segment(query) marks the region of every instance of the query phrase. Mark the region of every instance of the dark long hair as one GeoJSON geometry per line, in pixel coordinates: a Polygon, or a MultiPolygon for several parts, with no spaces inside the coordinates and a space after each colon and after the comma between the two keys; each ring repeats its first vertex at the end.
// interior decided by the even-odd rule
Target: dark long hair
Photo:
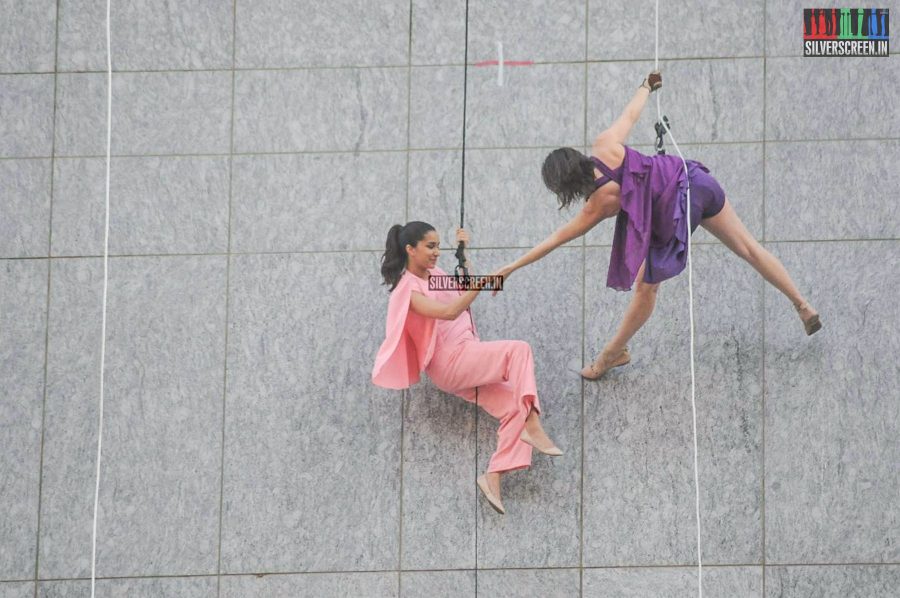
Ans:
{"type": "Polygon", "coordinates": [[[406,245],[416,246],[429,231],[435,230],[433,226],[427,223],[419,221],[411,221],[405,225],[395,224],[389,230],[387,237],[384,253],[382,257],[381,273],[384,280],[383,284],[391,285],[388,292],[392,292],[396,287],[407,264],[408,257],[405,250],[406,245]]]}
{"type": "Polygon", "coordinates": [[[542,167],[542,174],[543,182],[550,191],[556,194],[561,208],[567,207],[578,199],[587,199],[596,188],[594,180],[594,167],[592,161],[582,153],[569,147],[564,147],[552,151],[546,158],[542,167]]]}

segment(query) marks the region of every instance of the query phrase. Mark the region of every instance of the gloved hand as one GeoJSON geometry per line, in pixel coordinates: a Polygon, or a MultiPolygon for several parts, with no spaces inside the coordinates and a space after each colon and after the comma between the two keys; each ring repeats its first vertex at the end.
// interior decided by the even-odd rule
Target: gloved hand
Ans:
{"type": "Polygon", "coordinates": [[[662,86],[662,79],[660,71],[652,71],[644,81],[641,86],[647,87],[651,93],[656,90],[662,86]]]}

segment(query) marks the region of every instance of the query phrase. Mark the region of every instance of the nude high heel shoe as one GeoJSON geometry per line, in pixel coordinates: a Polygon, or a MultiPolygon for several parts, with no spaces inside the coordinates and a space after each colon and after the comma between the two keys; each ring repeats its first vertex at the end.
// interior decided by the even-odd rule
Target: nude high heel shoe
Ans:
{"type": "Polygon", "coordinates": [[[478,486],[491,506],[500,514],[505,514],[505,510],[499,498],[491,491],[486,479],[486,475],[482,475],[477,478],[476,482],[478,486]]]}
{"type": "Polygon", "coordinates": [[[563,455],[563,451],[556,446],[555,445],[545,449],[538,446],[530,436],[527,431],[528,430],[523,429],[520,436],[520,440],[531,446],[538,451],[551,456],[559,456],[563,455]]]}
{"type": "MultiPolygon", "coordinates": [[[[802,321],[804,326],[805,331],[808,336],[813,334],[822,328],[822,325],[820,319],[819,314],[815,314],[802,321]]],[[[810,308],[809,303],[805,302],[795,306],[795,308],[800,315],[803,310],[810,308]]]]}
{"type": "Polygon", "coordinates": [[[630,354],[626,345],[618,355],[610,355],[605,352],[601,352],[599,359],[583,369],[581,372],[582,377],[589,380],[597,380],[612,368],[624,365],[630,363],[630,354]]]}

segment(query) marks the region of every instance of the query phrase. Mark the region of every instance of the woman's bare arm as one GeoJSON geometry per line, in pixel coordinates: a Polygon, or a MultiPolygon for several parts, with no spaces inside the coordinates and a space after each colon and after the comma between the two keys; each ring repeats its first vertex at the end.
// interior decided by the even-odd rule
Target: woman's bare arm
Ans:
{"type": "MultiPolygon", "coordinates": [[[[427,317],[445,320],[454,320],[464,311],[468,308],[478,295],[480,289],[472,289],[468,290],[449,304],[432,299],[415,290],[411,294],[411,308],[415,313],[427,317]]],[[[456,234],[457,243],[462,242],[464,247],[468,247],[470,240],[468,233],[462,228],[458,228],[456,234]]],[[[464,253],[464,264],[467,269],[472,269],[472,263],[467,254],[464,253]]]]}
{"type": "Polygon", "coordinates": [[[508,275],[513,271],[532,263],[542,258],[558,247],[586,233],[605,217],[597,206],[589,200],[584,207],[575,217],[555,231],[543,241],[511,264],[501,270],[503,275],[508,275]]]}
{"type": "Polygon", "coordinates": [[[622,113],[610,127],[602,132],[598,136],[595,143],[612,142],[623,144],[626,142],[631,130],[639,119],[651,92],[651,88],[655,90],[661,87],[661,75],[654,70],[636,91],[632,98],[625,107],[622,113]]]}
{"type": "Polygon", "coordinates": [[[647,88],[642,86],[638,89],[621,114],[611,126],[599,134],[595,143],[611,142],[625,144],[632,129],[639,119],[650,93],[647,88]]]}
{"type": "Polygon", "coordinates": [[[421,293],[414,291],[411,294],[411,302],[410,306],[413,311],[418,314],[426,317],[444,320],[455,320],[474,300],[480,291],[472,289],[467,291],[452,302],[448,304],[443,303],[425,296],[421,293]]]}

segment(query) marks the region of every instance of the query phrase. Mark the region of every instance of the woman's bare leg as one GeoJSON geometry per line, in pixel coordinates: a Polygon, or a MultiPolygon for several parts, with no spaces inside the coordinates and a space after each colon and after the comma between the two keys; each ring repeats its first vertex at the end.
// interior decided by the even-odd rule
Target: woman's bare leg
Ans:
{"type": "Polygon", "coordinates": [[[644,263],[637,272],[635,291],[617,331],[595,360],[581,371],[581,375],[588,379],[595,380],[611,368],[628,363],[631,358],[625,349],[627,343],[649,318],[654,309],[658,291],[659,283],[651,284],[643,282],[644,272],[644,263]]]}
{"type": "Polygon", "coordinates": [[[752,266],[771,284],[779,290],[796,306],[805,306],[799,312],[802,319],[806,319],[817,313],[806,301],[790,277],[782,263],[772,254],[758,243],[756,239],[749,233],[726,198],[725,203],[721,211],[714,216],[701,221],[701,225],[711,233],[736,254],[752,266]]]}
{"type": "Polygon", "coordinates": [[[645,264],[642,265],[637,274],[635,290],[619,327],[604,349],[607,353],[614,354],[620,352],[627,344],[637,331],[644,325],[651,315],[655,307],[659,287],[659,283],[651,284],[643,281],[645,264]]]}

